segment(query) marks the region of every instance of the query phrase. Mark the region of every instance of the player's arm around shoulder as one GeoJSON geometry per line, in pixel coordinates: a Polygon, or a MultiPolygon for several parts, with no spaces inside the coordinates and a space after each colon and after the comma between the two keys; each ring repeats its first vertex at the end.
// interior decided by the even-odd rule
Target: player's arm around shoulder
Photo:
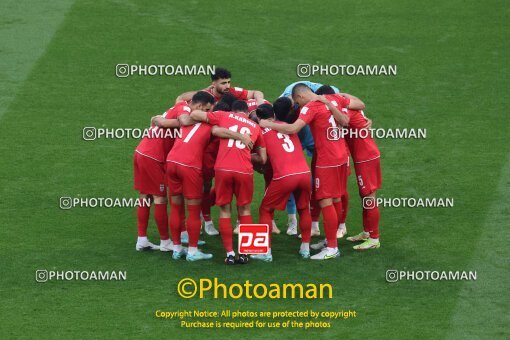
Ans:
{"type": "Polygon", "coordinates": [[[178,117],[178,120],[181,126],[189,126],[194,124],[198,122],[191,118],[190,114],[183,114],[178,117]]]}
{"type": "Polygon", "coordinates": [[[347,106],[348,109],[355,110],[364,110],[365,108],[365,104],[358,98],[352,95],[345,93],[338,93],[343,97],[349,99],[349,103],[347,106]]]}
{"type": "Polygon", "coordinates": [[[334,103],[330,101],[324,96],[321,95],[317,97],[319,101],[323,102],[331,112],[333,115],[335,120],[342,126],[348,126],[350,119],[348,115],[341,112],[338,108],[338,104],[334,103]]]}
{"type": "Polygon", "coordinates": [[[177,97],[175,102],[178,103],[182,101],[186,101],[187,102],[191,100],[193,96],[193,95],[197,93],[197,91],[188,91],[183,93],[177,97]]]}
{"type": "Polygon", "coordinates": [[[165,128],[176,128],[180,126],[178,119],[167,119],[160,115],[159,115],[152,117],[151,122],[151,123],[158,127],[165,128]]]}
{"type": "Polygon", "coordinates": [[[222,111],[218,111],[208,112],[200,110],[193,110],[191,113],[190,117],[197,122],[204,122],[210,125],[222,125],[220,124],[225,115],[226,112],[222,111]]]}
{"type": "Polygon", "coordinates": [[[269,128],[278,132],[290,135],[291,134],[295,134],[301,130],[305,125],[306,127],[306,122],[301,119],[298,118],[295,122],[291,124],[285,123],[278,123],[268,120],[264,120],[264,119],[260,121],[260,126],[263,128],[269,128]]]}
{"type": "Polygon", "coordinates": [[[208,123],[208,113],[204,111],[200,110],[193,110],[190,115],[190,118],[197,122],[204,122],[208,123]]]}
{"type": "Polygon", "coordinates": [[[264,94],[262,91],[256,90],[248,90],[247,95],[247,99],[255,99],[258,106],[264,103],[264,94]]]}

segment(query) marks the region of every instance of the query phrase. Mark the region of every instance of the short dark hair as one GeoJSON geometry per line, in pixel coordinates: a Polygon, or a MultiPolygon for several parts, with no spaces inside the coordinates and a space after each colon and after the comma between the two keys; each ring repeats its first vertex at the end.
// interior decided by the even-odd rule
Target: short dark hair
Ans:
{"type": "Polygon", "coordinates": [[[213,82],[214,81],[220,79],[227,79],[231,78],[231,72],[224,68],[218,67],[217,69],[216,67],[214,73],[211,74],[211,78],[213,82]]]}
{"type": "Polygon", "coordinates": [[[307,89],[311,91],[310,87],[303,83],[299,83],[295,85],[292,90],[292,96],[294,97],[297,92],[300,92],[304,90],[305,89],[307,89]]]}
{"type": "Polygon", "coordinates": [[[232,105],[232,111],[237,112],[243,112],[248,113],[248,106],[246,102],[242,100],[236,100],[232,105]]]}
{"type": "Polygon", "coordinates": [[[231,111],[231,108],[227,103],[219,101],[219,102],[216,103],[212,111],[231,111]]]}
{"type": "Polygon", "coordinates": [[[225,93],[227,94],[223,94],[220,100],[220,101],[225,103],[232,107],[233,101],[234,103],[237,99],[234,95],[230,93],[225,93]]]}
{"type": "Polygon", "coordinates": [[[286,117],[287,117],[292,107],[292,101],[287,97],[279,97],[273,104],[273,110],[275,115],[278,120],[283,122],[286,121],[286,117]]]}
{"type": "Polygon", "coordinates": [[[291,124],[295,122],[296,121],[298,117],[298,113],[299,107],[292,112],[288,115],[287,116],[285,120],[286,123],[291,124]]]}
{"type": "Polygon", "coordinates": [[[215,100],[213,96],[209,93],[205,91],[199,91],[193,95],[192,100],[191,98],[192,103],[209,104],[214,104],[215,100]]]}
{"type": "Polygon", "coordinates": [[[335,94],[335,91],[331,86],[327,85],[323,85],[317,89],[315,93],[318,95],[322,95],[335,94]]]}
{"type": "Polygon", "coordinates": [[[274,113],[273,108],[271,104],[262,104],[257,107],[256,112],[257,117],[261,119],[265,119],[274,118],[274,113]]]}

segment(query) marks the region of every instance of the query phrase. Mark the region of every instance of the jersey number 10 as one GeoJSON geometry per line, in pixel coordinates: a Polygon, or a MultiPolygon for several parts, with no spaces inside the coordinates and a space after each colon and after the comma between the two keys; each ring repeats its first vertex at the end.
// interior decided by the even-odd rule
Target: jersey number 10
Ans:
{"type": "MultiPolygon", "coordinates": [[[[243,149],[247,146],[242,143],[242,142],[238,140],[234,141],[234,139],[229,139],[228,142],[227,146],[230,148],[231,147],[233,147],[235,141],[235,146],[239,149],[243,149]]],[[[241,127],[240,131],[239,132],[241,134],[248,134],[250,133],[250,129],[246,127],[241,127]]],[[[234,126],[229,127],[229,131],[230,130],[234,132],[238,132],[239,126],[238,125],[234,125],[234,126]]]]}

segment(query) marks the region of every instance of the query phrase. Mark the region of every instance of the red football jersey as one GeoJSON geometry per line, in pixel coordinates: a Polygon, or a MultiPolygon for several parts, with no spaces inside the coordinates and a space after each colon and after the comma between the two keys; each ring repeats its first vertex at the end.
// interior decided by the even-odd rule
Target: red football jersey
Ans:
{"type": "MultiPolygon", "coordinates": [[[[242,173],[253,174],[253,166],[251,160],[251,152],[244,144],[239,141],[231,139],[221,139],[215,166],[215,170],[219,170],[232,171],[242,173]]],[[[249,133],[255,147],[265,147],[264,141],[261,135],[261,130],[258,124],[249,119],[246,114],[231,112],[221,111],[207,112],[208,121],[212,125],[216,125],[243,134],[249,133]]]]}
{"type": "MultiPolygon", "coordinates": [[[[175,136],[177,133],[175,128],[172,134],[168,133],[168,129],[158,127],[153,124],[149,130],[149,137],[144,137],[137,147],[135,151],[142,155],[153,159],[159,162],[164,163],[167,155],[174,143],[175,139],[167,137],[158,137],[161,136],[175,136]]],[[[191,114],[191,107],[184,101],[178,103],[173,107],[167,110],[163,115],[164,118],[171,119],[176,119],[183,114],[191,114]]]]}
{"type": "MultiPolygon", "coordinates": [[[[246,100],[246,102],[248,106],[248,112],[251,112],[257,109],[258,107],[258,105],[256,99],[248,99],[250,100],[246,100]]],[[[272,104],[269,101],[265,100],[264,99],[264,104],[272,104]]]]}
{"type": "Polygon", "coordinates": [[[310,171],[303,152],[299,138],[296,134],[292,135],[283,134],[268,128],[262,129],[262,133],[267,149],[268,159],[270,160],[273,172],[273,179],[276,180],[290,175],[306,173],[310,171]]]}
{"type": "Polygon", "coordinates": [[[369,130],[365,130],[361,131],[367,122],[367,120],[363,112],[359,110],[349,110],[344,108],[342,111],[349,116],[350,120],[348,129],[352,131],[345,133],[345,138],[354,162],[357,163],[372,160],[380,157],[380,152],[376,144],[371,135],[369,130]]]}
{"type": "Polygon", "coordinates": [[[172,148],[167,157],[167,162],[172,162],[199,169],[202,169],[204,151],[211,137],[211,126],[205,123],[197,123],[193,125],[181,127],[181,137],[177,138],[172,148]]]}
{"type": "MultiPolygon", "coordinates": [[[[233,95],[239,100],[247,100],[248,90],[238,87],[230,87],[229,89],[229,93],[233,95]]],[[[208,92],[214,96],[215,100],[215,102],[219,101],[221,98],[221,96],[217,96],[213,90],[213,89],[206,88],[206,89],[202,90],[208,92]]]]}
{"type": "MultiPolygon", "coordinates": [[[[347,155],[345,141],[343,138],[338,139],[333,137],[338,135],[338,126],[331,112],[324,103],[317,101],[312,101],[302,107],[298,118],[306,122],[310,127],[315,143],[315,150],[317,154],[316,167],[323,167],[338,166],[347,163],[348,156],[347,155]],[[332,130],[336,130],[334,135],[331,132],[332,130]]],[[[340,109],[347,106],[350,100],[339,95],[326,95],[327,99],[334,104],[338,105],[340,109]]]]}

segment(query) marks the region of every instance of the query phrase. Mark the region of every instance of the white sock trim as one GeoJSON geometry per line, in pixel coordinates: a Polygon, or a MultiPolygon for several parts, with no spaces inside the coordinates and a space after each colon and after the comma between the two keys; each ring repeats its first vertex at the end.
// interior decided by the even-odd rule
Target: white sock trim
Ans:
{"type": "Polygon", "coordinates": [[[308,243],[301,243],[300,250],[303,251],[308,251],[309,253],[310,249],[310,244],[308,243]]]}

